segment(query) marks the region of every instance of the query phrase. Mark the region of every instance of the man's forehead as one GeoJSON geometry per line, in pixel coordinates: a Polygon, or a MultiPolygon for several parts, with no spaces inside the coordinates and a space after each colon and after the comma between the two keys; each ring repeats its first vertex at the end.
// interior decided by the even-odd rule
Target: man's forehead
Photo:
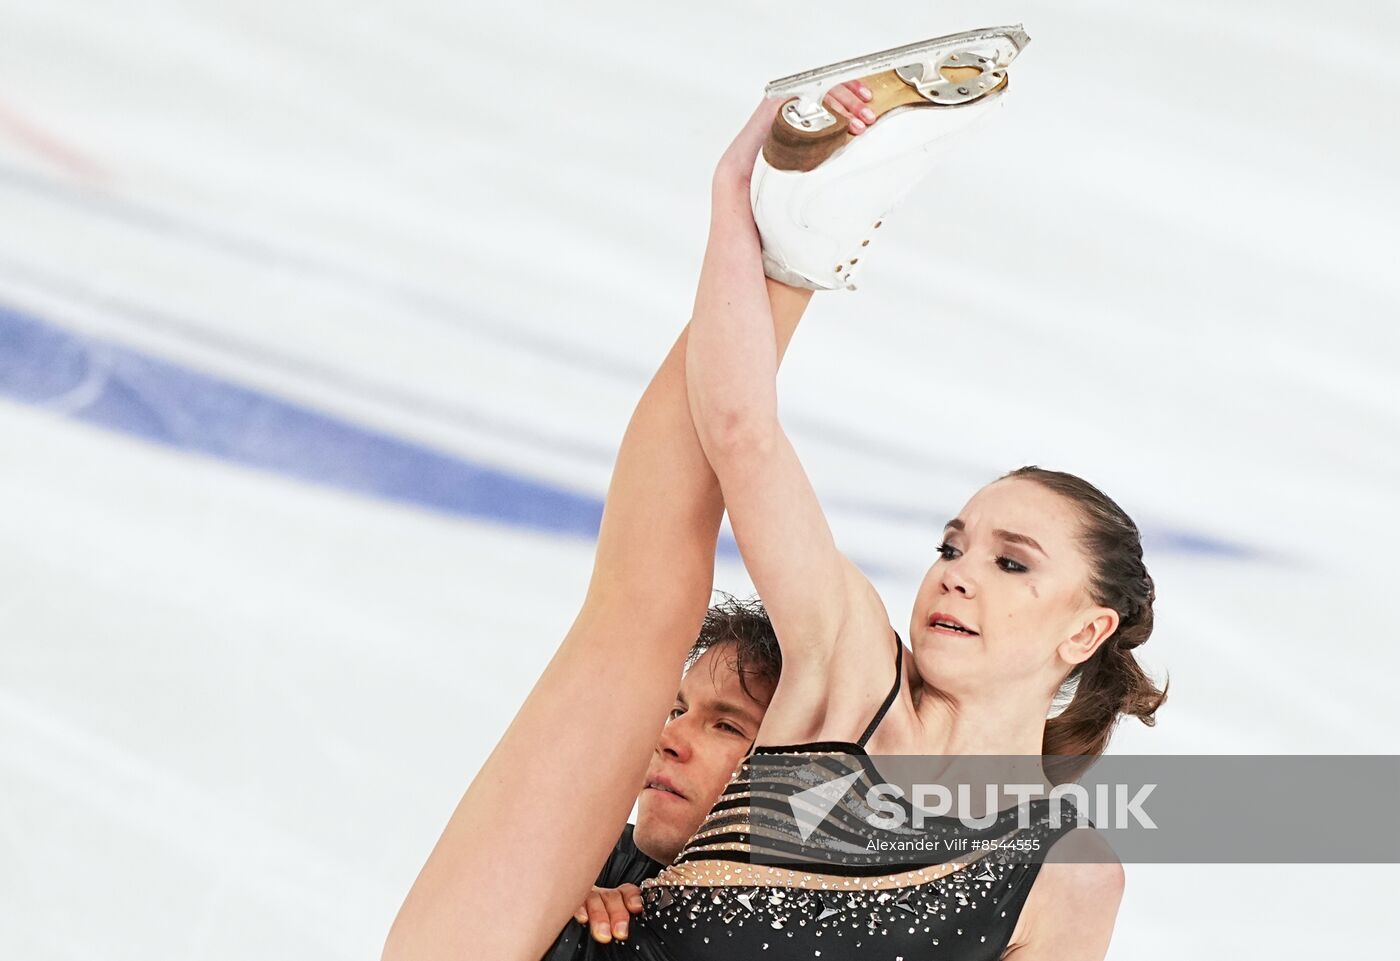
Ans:
{"type": "MultiPolygon", "coordinates": [[[[686,702],[693,705],[701,699],[727,701],[747,709],[763,712],[765,704],[754,699],[744,688],[739,676],[737,656],[731,644],[721,644],[707,649],[688,669],[680,684],[680,694],[686,702]]],[[[757,679],[750,677],[750,685],[757,679]]]]}

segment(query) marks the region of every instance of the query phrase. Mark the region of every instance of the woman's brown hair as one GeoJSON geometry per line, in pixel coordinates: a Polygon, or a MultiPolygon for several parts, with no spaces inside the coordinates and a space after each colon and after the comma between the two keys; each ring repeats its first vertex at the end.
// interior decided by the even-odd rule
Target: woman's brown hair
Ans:
{"type": "Polygon", "coordinates": [[[1093,603],[1116,610],[1120,619],[1118,627],[1091,656],[1070,672],[1056,697],[1056,703],[1069,702],[1060,714],[1047,720],[1041,753],[1062,758],[1056,762],[1047,757],[1045,768],[1055,781],[1071,780],[1089,767],[1106,749],[1117,722],[1124,715],[1133,715],[1150,727],[1155,723],[1155,713],[1166,699],[1166,685],[1160,690],[1138,663],[1132,651],[1147,641],[1153,630],[1155,585],[1144,564],[1139,529],[1129,516],[1103,492],[1075,475],[1026,465],[1001,478],[1028,480],[1066,498],[1077,507],[1083,524],[1080,538],[1091,569],[1088,591],[1093,603]]]}

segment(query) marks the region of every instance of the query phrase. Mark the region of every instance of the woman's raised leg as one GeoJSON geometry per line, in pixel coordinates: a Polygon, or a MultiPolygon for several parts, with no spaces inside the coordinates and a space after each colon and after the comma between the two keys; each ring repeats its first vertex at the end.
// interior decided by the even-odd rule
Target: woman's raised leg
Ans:
{"type": "MultiPolygon", "coordinates": [[[[623,827],[675,693],[686,654],[697,633],[711,594],[715,546],[723,508],[719,487],[697,439],[688,408],[685,376],[686,328],[640,400],[622,441],[607,499],[591,583],[578,617],[503,737],[471,783],[403,904],[384,948],[385,961],[478,958],[536,960],[577,908],[623,827]]],[[[734,269],[763,272],[756,255],[736,267],[732,251],[733,219],[717,209],[698,286],[695,310],[761,309],[773,323],[777,355],[780,360],[811,295],[768,280],[766,302],[728,303],[734,269]]],[[[761,109],[737,142],[751,169],[757,144],[750,126],[771,122],[761,109]]],[[[733,177],[743,166],[730,149],[715,176],[733,177]]]]}

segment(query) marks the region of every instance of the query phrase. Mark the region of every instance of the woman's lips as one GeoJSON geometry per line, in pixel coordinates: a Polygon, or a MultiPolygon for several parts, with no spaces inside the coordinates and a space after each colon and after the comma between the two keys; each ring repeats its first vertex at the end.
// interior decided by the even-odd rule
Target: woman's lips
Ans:
{"type": "Polygon", "coordinates": [[[954,636],[978,636],[978,632],[952,615],[935,611],[929,618],[927,623],[930,630],[954,636]]]}

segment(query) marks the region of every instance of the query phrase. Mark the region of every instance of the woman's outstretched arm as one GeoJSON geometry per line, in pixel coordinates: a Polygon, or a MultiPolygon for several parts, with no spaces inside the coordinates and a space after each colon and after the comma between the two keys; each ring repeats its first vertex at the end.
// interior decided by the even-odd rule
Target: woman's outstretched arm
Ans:
{"type": "MultiPolygon", "coordinates": [[[[889,629],[884,607],[866,578],[838,551],[818,499],[779,421],[773,335],[763,304],[764,278],[759,259],[760,241],[745,192],[716,190],[714,222],[723,225],[723,236],[711,235],[711,248],[717,251],[716,269],[730,278],[727,284],[701,290],[688,342],[687,385],[692,415],[702,447],[718,477],[734,532],[750,576],[763,599],[785,653],[783,680],[765,719],[763,739],[814,739],[819,732],[800,728],[824,720],[839,729],[849,716],[867,716],[874,707],[865,703],[873,689],[866,668],[888,671],[889,629]],[[838,643],[847,636],[859,638],[855,645],[838,643]],[[879,657],[872,657],[870,643],[878,643],[879,657]],[[838,654],[841,664],[859,669],[836,670],[838,654]]],[[[756,129],[749,134],[760,139],[764,132],[756,129]]]]}
{"type": "MultiPolygon", "coordinates": [[[[590,586],[578,617],[503,737],[471,783],[403,904],[383,949],[385,961],[484,958],[536,961],[582,901],[625,822],[675,694],[684,660],[702,621],[712,587],[714,552],[723,508],[719,486],[698,442],[687,405],[684,363],[687,327],[642,396],[622,441],[608,494],[590,586]]],[[[770,281],[759,284],[774,364],[780,359],[811,295],[770,281]]],[[[698,285],[696,311],[723,309],[725,275],[713,231],[698,285]]],[[[715,180],[729,185],[732,168],[722,161],[715,180]]]]}

